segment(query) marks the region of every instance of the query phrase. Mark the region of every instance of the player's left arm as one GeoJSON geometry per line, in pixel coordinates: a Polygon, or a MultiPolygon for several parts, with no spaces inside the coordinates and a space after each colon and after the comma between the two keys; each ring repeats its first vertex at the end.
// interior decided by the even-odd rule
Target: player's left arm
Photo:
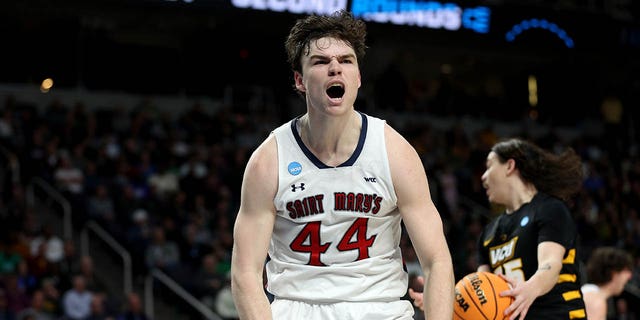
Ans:
{"type": "Polygon", "coordinates": [[[398,207],[425,276],[425,283],[423,291],[425,317],[431,320],[451,320],[453,311],[454,287],[454,281],[452,261],[450,253],[445,237],[441,218],[430,196],[429,188],[426,173],[421,161],[415,149],[396,131],[387,125],[385,131],[385,137],[392,178],[398,201],[398,207]]]}

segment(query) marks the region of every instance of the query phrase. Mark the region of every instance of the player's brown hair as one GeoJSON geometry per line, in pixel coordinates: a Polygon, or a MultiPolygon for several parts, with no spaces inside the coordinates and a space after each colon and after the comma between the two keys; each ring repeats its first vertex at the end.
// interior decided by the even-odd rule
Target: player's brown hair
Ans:
{"type": "Polygon", "coordinates": [[[626,269],[633,270],[633,260],[631,255],[627,252],[621,249],[614,247],[597,247],[591,254],[586,267],[587,277],[589,282],[598,285],[604,284],[611,280],[614,272],[618,272],[626,269]]]}
{"type": "Polygon", "coordinates": [[[563,152],[559,154],[555,154],[544,150],[531,142],[515,138],[499,142],[493,146],[491,150],[498,156],[500,162],[504,163],[509,159],[514,159],[522,179],[526,182],[531,183],[540,191],[568,202],[582,187],[583,177],[582,163],[581,159],[572,148],[568,148],[563,152]]]}
{"type": "Polygon", "coordinates": [[[309,53],[312,41],[323,37],[332,37],[344,41],[354,49],[358,61],[363,60],[367,46],[365,45],[366,31],[366,25],[364,21],[357,19],[349,12],[345,10],[340,10],[331,15],[326,16],[322,15],[311,15],[297,21],[290,31],[285,43],[285,47],[292,70],[302,73],[301,61],[301,57],[309,53]]]}

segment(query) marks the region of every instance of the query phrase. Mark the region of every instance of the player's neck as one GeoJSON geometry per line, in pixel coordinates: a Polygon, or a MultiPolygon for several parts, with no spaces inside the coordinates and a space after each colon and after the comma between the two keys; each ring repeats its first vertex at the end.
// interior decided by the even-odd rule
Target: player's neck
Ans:
{"type": "Polygon", "coordinates": [[[598,285],[601,296],[602,295],[607,299],[613,296],[613,290],[612,286],[613,286],[612,282],[610,282],[600,285],[598,285]]]}
{"type": "Polygon", "coordinates": [[[328,165],[337,165],[345,161],[350,157],[358,142],[361,128],[361,122],[359,114],[355,111],[340,117],[324,116],[318,116],[306,114],[299,119],[298,124],[298,129],[302,140],[305,144],[319,159],[328,165]]]}
{"type": "Polygon", "coordinates": [[[532,184],[517,183],[512,187],[511,202],[507,206],[507,213],[511,213],[517,210],[525,204],[531,202],[534,197],[537,193],[537,189],[532,184]]]}

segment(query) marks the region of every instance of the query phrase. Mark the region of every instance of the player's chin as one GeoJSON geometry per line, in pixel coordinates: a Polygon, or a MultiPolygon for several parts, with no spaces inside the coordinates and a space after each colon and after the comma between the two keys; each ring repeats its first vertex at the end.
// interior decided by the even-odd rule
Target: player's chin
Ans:
{"type": "Polygon", "coordinates": [[[352,108],[347,105],[347,104],[342,103],[340,104],[330,104],[325,107],[325,113],[329,115],[336,116],[341,116],[346,114],[351,111],[352,108]]]}
{"type": "Polygon", "coordinates": [[[487,190],[486,195],[486,196],[489,202],[494,203],[494,199],[491,194],[491,192],[490,194],[487,190]]]}

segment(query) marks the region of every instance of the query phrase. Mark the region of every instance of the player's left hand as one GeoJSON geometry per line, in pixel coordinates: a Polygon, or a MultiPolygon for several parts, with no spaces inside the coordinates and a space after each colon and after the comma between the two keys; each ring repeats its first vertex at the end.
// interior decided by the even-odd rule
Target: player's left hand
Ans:
{"type": "MultiPolygon", "coordinates": [[[[413,303],[416,308],[417,306],[420,310],[424,311],[423,298],[423,293],[414,291],[412,288],[408,288],[410,298],[413,299],[413,303]]],[[[417,278],[416,276],[416,281],[420,286],[424,286],[424,277],[420,276],[418,276],[417,278]]]]}
{"type": "Polygon", "coordinates": [[[511,289],[500,292],[500,296],[510,296],[514,298],[513,302],[511,304],[505,311],[505,316],[510,315],[509,320],[515,320],[519,315],[520,319],[525,319],[528,310],[537,297],[537,291],[532,284],[526,281],[522,282],[517,280],[508,278],[501,274],[499,276],[508,282],[511,288],[511,289]]]}

